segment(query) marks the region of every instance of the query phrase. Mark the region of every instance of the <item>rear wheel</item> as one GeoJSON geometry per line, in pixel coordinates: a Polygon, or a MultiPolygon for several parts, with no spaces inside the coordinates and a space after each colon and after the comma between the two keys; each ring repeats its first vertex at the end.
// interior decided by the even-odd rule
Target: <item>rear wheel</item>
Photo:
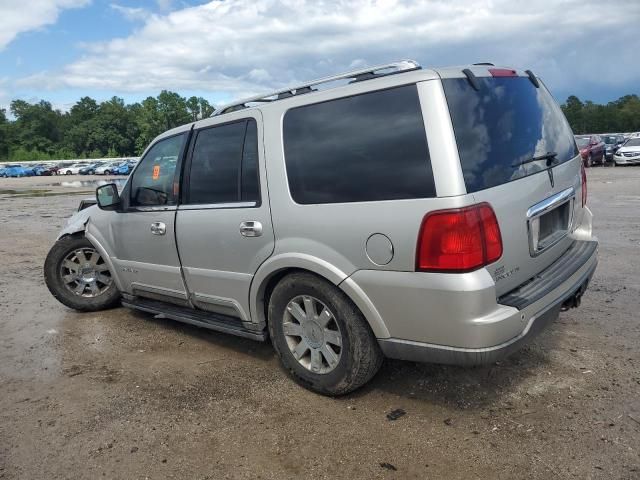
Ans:
{"type": "Polygon", "coordinates": [[[105,170],[104,173],[104,175],[110,175],[111,173],[111,171],[109,170],[105,170]]]}
{"type": "Polygon", "coordinates": [[[49,252],[45,261],[44,270],[45,283],[55,298],[68,307],[81,311],[95,311],[114,307],[119,303],[120,295],[107,264],[101,255],[85,237],[75,237],[70,236],[62,238],[56,242],[49,252]]]}
{"type": "Polygon", "coordinates": [[[328,282],[312,274],[300,272],[286,276],[275,288],[270,298],[268,311],[269,329],[273,344],[283,366],[298,383],[311,390],[330,396],[346,394],[360,387],[370,380],[380,368],[383,357],[375,337],[362,314],[344,293],[328,282]]]}

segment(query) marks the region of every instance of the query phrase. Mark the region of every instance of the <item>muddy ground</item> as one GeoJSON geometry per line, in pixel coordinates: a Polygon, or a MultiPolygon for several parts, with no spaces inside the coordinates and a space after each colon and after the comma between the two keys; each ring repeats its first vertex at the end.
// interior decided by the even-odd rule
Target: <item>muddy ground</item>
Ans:
{"type": "Polygon", "coordinates": [[[336,400],[319,396],[298,387],[282,371],[270,346],[162,320],[121,308],[97,314],[77,314],[53,300],[42,281],[43,260],[58,231],[90,186],[46,186],[61,178],[0,179],[0,479],[116,478],[261,479],[314,478],[616,478],[640,479],[640,168],[594,168],[589,171],[589,200],[601,244],[599,268],[580,309],[570,310],[528,347],[508,359],[487,368],[467,369],[388,361],[370,384],[353,394],[336,400]],[[407,414],[393,422],[385,414],[401,407],[407,414]]]}

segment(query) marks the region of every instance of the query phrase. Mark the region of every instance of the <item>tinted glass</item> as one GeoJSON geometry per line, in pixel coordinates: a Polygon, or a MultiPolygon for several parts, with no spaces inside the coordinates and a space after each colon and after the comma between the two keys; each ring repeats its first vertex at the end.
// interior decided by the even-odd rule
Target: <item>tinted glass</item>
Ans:
{"type": "Polygon", "coordinates": [[[636,138],[638,139],[630,139],[623,145],[628,147],[631,146],[640,146],[640,138],[636,138]]]}
{"type": "Polygon", "coordinates": [[[258,167],[258,151],[257,128],[256,122],[252,120],[248,123],[246,132],[243,153],[243,159],[241,169],[241,201],[251,201],[260,202],[258,167]]]}
{"type": "Polygon", "coordinates": [[[157,142],[149,151],[140,162],[140,166],[136,170],[131,181],[131,205],[136,206],[151,206],[171,204],[175,202],[173,185],[176,165],[186,134],[180,134],[157,142]]]}
{"type": "Polygon", "coordinates": [[[509,182],[546,169],[546,159],[521,165],[523,161],[551,152],[556,152],[555,163],[566,162],[577,155],[575,142],[570,128],[558,105],[544,87],[536,88],[527,77],[492,78],[478,78],[480,89],[475,91],[466,78],[442,80],[452,119],[465,181],[469,193],[509,182]]]}
{"type": "Polygon", "coordinates": [[[387,90],[369,93],[296,108],[286,113],[283,126],[285,158],[290,191],[296,203],[307,204],[365,201],[432,197],[436,195],[424,127],[415,84],[387,90]]]}
{"type": "Polygon", "coordinates": [[[240,165],[245,133],[246,121],[218,126],[202,130],[198,132],[193,152],[189,180],[188,203],[203,204],[233,202],[238,201],[238,196],[240,165]]]}
{"type": "Polygon", "coordinates": [[[616,143],[617,139],[615,136],[604,136],[603,139],[604,143],[609,145],[614,144],[616,143]]]}

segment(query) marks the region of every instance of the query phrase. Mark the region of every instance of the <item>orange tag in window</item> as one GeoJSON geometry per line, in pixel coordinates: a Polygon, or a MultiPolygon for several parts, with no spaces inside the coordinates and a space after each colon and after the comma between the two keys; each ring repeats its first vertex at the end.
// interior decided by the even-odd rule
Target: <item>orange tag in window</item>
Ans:
{"type": "Polygon", "coordinates": [[[157,180],[159,178],[160,172],[160,167],[159,165],[155,165],[153,168],[153,172],[152,177],[153,180],[157,180]]]}

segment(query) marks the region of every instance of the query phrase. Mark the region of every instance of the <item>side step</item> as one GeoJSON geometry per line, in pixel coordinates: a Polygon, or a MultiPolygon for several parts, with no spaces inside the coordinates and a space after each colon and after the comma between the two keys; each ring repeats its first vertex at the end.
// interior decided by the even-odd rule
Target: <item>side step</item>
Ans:
{"type": "Polygon", "coordinates": [[[208,329],[234,335],[259,341],[265,341],[267,338],[267,333],[265,329],[261,330],[253,330],[246,328],[241,320],[236,318],[224,315],[196,310],[186,307],[182,307],[158,301],[136,297],[129,297],[122,300],[123,306],[154,314],[156,318],[166,318],[208,329]]]}

